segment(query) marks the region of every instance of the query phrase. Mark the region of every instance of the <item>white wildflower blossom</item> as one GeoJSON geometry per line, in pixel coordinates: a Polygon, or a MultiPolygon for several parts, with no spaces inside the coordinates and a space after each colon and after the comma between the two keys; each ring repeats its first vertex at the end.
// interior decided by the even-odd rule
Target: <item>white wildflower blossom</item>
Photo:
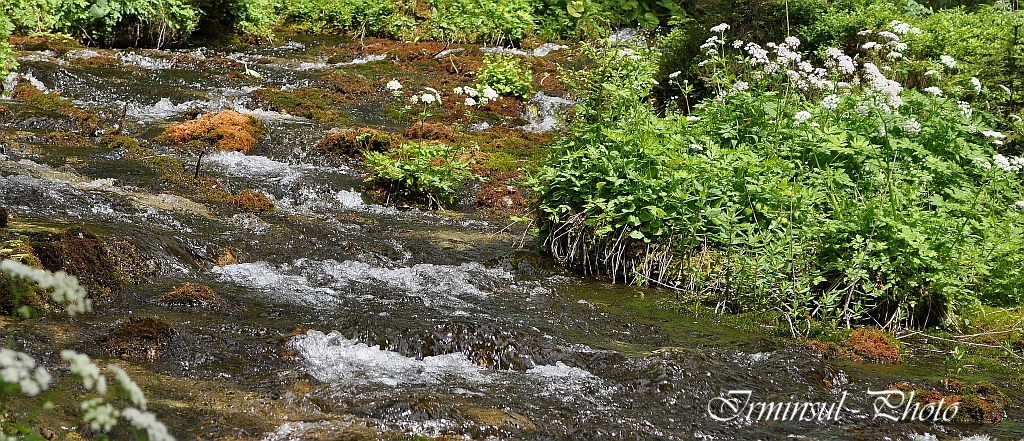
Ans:
{"type": "Polygon", "coordinates": [[[903,54],[899,52],[895,51],[893,51],[887,54],[887,59],[901,59],[903,58],[903,54]]]}
{"type": "Polygon", "coordinates": [[[1009,158],[1000,154],[995,154],[992,159],[993,164],[998,168],[1008,173],[1017,173],[1021,171],[1022,167],[1024,167],[1024,158],[1017,157],[1009,158]]]}
{"type": "Polygon", "coordinates": [[[960,110],[960,112],[963,117],[968,119],[972,117],[973,111],[969,103],[962,101],[958,101],[957,104],[960,110]]]}
{"type": "Polygon", "coordinates": [[[693,143],[694,144],[690,144],[690,148],[696,151],[703,151],[703,147],[699,144],[693,143]]]}
{"type": "Polygon", "coordinates": [[[892,41],[899,41],[900,37],[897,35],[891,32],[885,31],[880,31],[877,35],[892,41]]]}
{"type": "Polygon", "coordinates": [[[739,91],[739,92],[748,90],[750,85],[746,82],[742,81],[737,81],[733,86],[734,91],[739,91]]]}
{"type": "Polygon", "coordinates": [[[974,89],[975,93],[981,93],[982,89],[982,85],[979,79],[975,77],[971,77],[971,79],[970,80],[974,89]]]}
{"type": "Polygon", "coordinates": [[[744,41],[736,39],[732,44],[732,47],[736,49],[740,49],[744,44],[744,41]]]}
{"type": "Polygon", "coordinates": [[[795,124],[798,125],[812,118],[812,114],[807,111],[798,111],[794,116],[795,124]]]}
{"type": "Polygon", "coordinates": [[[937,97],[942,97],[943,93],[941,89],[937,87],[933,86],[924,89],[924,91],[937,97]]]}
{"type": "Polygon", "coordinates": [[[903,35],[907,34],[911,31],[912,27],[910,24],[898,21],[899,20],[895,20],[890,23],[890,27],[893,31],[895,33],[899,35],[903,35]]]}
{"type": "Polygon", "coordinates": [[[727,23],[722,23],[718,25],[711,28],[710,31],[716,33],[722,33],[731,28],[730,27],[727,23]]]}
{"type": "Polygon", "coordinates": [[[95,389],[99,394],[105,394],[107,390],[106,379],[100,372],[99,368],[95,365],[87,355],[78,353],[71,350],[65,350],[61,352],[61,358],[69,363],[69,368],[72,373],[79,375],[82,379],[82,384],[87,390],[91,390],[95,389]]]}
{"type": "Polygon", "coordinates": [[[424,104],[431,104],[438,100],[437,99],[435,95],[430,93],[423,93],[420,99],[424,104]]]}
{"type": "Polygon", "coordinates": [[[145,410],[147,405],[147,401],[143,392],[139,386],[133,381],[125,371],[115,364],[108,364],[107,369],[109,372],[113,372],[115,377],[123,389],[127,392],[132,403],[143,410],[145,410]]]}
{"type": "Polygon", "coordinates": [[[919,134],[922,128],[920,123],[914,118],[910,118],[905,121],[902,128],[904,132],[908,135],[913,136],[919,134]]]}
{"type": "Polygon", "coordinates": [[[924,73],[925,76],[939,76],[939,72],[935,70],[929,70],[924,73]]]}
{"type": "Polygon", "coordinates": [[[34,358],[24,353],[0,347],[0,382],[11,384],[17,384],[24,395],[31,396],[36,396],[40,391],[48,389],[51,379],[49,374],[44,367],[36,367],[36,362],[34,358]]]}
{"type": "Polygon", "coordinates": [[[393,79],[386,84],[386,88],[390,91],[395,92],[401,90],[403,87],[400,82],[395,79],[393,79]]]}
{"type": "Polygon", "coordinates": [[[33,268],[12,260],[3,260],[0,264],[0,271],[12,277],[20,277],[34,282],[44,289],[52,289],[51,298],[58,303],[65,305],[66,312],[70,315],[74,315],[90,311],[92,304],[91,299],[86,298],[87,294],[85,289],[79,285],[76,277],[67,274],[63,271],[52,273],[44,270],[33,268]]]}
{"type": "Polygon", "coordinates": [[[498,98],[498,93],[493,89],[489,86],[484,86],[484,88],[482,92],[483,96],[489,100],[493,100],[498,98]]]}
{"type": "Polygon", "coordinates": [[[763,71],[767,74],[772,75],[776,73],[780,70],[781,66],[779,64],[770,62],[764,65],[763,71]]]}
{"type": "Polygon", "coordinates": [[[660,83],[656,80],[650,77],[649,82],[654,85],[659,85],[660,83]]]}
{"type": "Polygon", "coordinates": [[[81,407],[83,412],[82,418],[83,422],[88,423],[91,429],[95,431],[107,432],[116,425],[117,420],[119,413],[113,406],[108,403],[103,403],[103,398],[94,398],[81,403],[81,407]]]}
{"type": "Polygon", "coordinates": [[[951,56],[945,55],[941,55],[940,58],[940,63],[951,69],[956,67],[956,62],[951,56]]]}
{"type": "Polygon", "coordinates": [[[884,124],[880,126],[879,126],[878,130],[879,136],[885,137],[886,135],[887,137],[887,131],[885,126],[884,124]]]}
{"type": "Polygon", "coordinates": [[[744,50],[750,55],[752,64],[766,64],[770,62],[768,58],[768,52],[759,45],[755,43],[751,42],[746,44],[744,50]]]}
{"type": "Polygon", "coordinates": [[[673,79],[677,77],[681,74],[681,71],[675,71],[671,73],[668,76],[669,79],[673,79]]]}
{"type": "Polygon", "coordinates": [[[461,95],[464,93],[463,88],[464,87],[459,86],[454,88],[453,89],[453,93],[457,95],[461,95]]]}
{"type": "Polygon", "coordinates": [[[417,95],[412,95],[410,98],[410,102],[413,104],[417,104],[419,101],[419,96],[417,95]]]}
{"type": "Polygon", "coordinates": [[[477,90],[469,86],[465,86],[464,88],[463,86],[463,92],[467,95],[474,98],[478,96],[478,94],[477,90]]]}
{"type": "Polygon", "coordinates": [[[474,98],[470,97],[466,97],[464,103],[465,106],[474,106],[478,103],[477,102],[474,98]]]}
{"type": "Polygon", "coordinates": [[[989,130],[990,131],[984,131],[983,130],[982,135],[988,138],[999,139],[1005,139],[1006,137],[1007,136],[1002,133],[997,131],[993,131],[989,130]]]}
{"type": "Polygon", "coordinates": [[[791,48],[795,48],[799,47],[801,42],[800,41],[797,37],[793,36],[788,36],[790,37],[786,37],[784,41],[787,46],[791,48]]]}
{"type": "Polygon", "coordinates": [[[634,53],[633,49],[625,48],[624,49],[620,49],[618,52],[618,56],[623,57],[632,56],[634,53]]]}
{"type": "Polygon", "coordinates": [[[154,414],[129,407],[122,412],[122,416],[135,428],[146,431],[149,441],[175,441],[174,437],[169,434],[166,427],[163,423],[159,422],[154,414]]]}
{"type": "Polygon", "coordinates": [[[972,161],[981,168],[987,170],[991,168],[992,166],[991,162],[988,159],[980,157],[975,157],[972,161]]]}
{"type": "Polygon", "coordinates": [[[1015,208],[1020,209],[1024,209],[1024,201],[1016,201],[1013,206],[1015,208]]]}
{"type": "Polygon", "coordinates": [[[871,41],[869,42],[867,42],[864,44],[862,46],[863,49],[868,50],[875,48],[878,44],[878,43],[871,41]]]}
{"type": "Polygon", "coordinates": [[[803,61],[798,64],[798,68],[802,71],[808,73],[814,72],[814,68],[809,62],[803,61]]]}
{"type": "Polygon", "coordinates": [[[716,46],[720,43],[722,43],[722,41],[717,35],[713,35],[707,39],[704,44],[699,47],[702,51],[710,48],[714,48],[716,46]]]}
{"type": "Polygon", "coordinates": [[[833,111],[838,108],[838,105],[840,100],[839,96],[835,95],[836,94],[832,94],[827,96],[822,100],[821,104],[821,108],[827,111],[833,111]]]}
{"type": "Polygon", "coordinates": [[[862,36],[871,34],[873,31],[869,29],[867,29],[865,30],[859,31],[857,34],[862,36]]]}
{"type": "Polygon", "coordinates": [[[700,117],[693,115],[690,115],[686,116],[686,121],[691,122],[696,122],[701,120],[700,117]]]}

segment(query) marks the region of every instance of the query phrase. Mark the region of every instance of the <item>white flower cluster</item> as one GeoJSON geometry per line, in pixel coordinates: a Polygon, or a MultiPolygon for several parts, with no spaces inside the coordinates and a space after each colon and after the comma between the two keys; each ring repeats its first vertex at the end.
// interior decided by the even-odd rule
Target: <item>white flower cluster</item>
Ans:
{"type": "Polygon", "coordinates": [[[61,352],[61,358],[69,363],[69,368],[72,373],[79,375],[82,379],[82,384],[87,390],[91,390],[95,389],[99,394],[105,394],[107,390],[106,378],[101,374],[99,369],[91,360],[87,355],[78,353],[71,350],[65,350],[61,352]]]}
{"type": "Polygon", "coordinates": [[[907,23],[898,20],[894,20],[889,23],[890,29],[896,34],[901,35],[905,35],[909,34],[914,35],[922,34],[922,30],[907,23]]]}
{"type": "Polygon", "coordinates": [[[395,79],[393,79],[387,83],[385,87],[388,91],[395,92],[400,91],[403,87],[400,82],[395,79]]]}
{"type": "Polygon", "coordinates": [[[845,54],[840,50],[836,48],[826,48],[826,54],[828,58],[825,65],[828,67],[836,66],[840,72],[845,75],[852,75],[855,71],[856,65],[852,58],[845,54]]]}
{"type": "Polygon", "coordinates": [[[154,414],[129,407],[122,412],[122,416],[135,428],[146,431],[149,441],[175,441],[174,437],[169,434],[165,425],[158,420],[154,414]]]}
{"type": "Polygon", "coordinates": [[[480,91],[470,86],[457,87],[453,89],[453,92],[458,95],[468,95],[463,103],[467,106],[484,105],[490,101],[498,98],[499,94],[489,85],[484,85],[480,91]]]}
{"type": "Polygon", "coordinates": [[[941,55],[940,58],[940,63],[946,66],[947,68],[952,69],[956,67],[956,61],[951,57],[947,55],[941,55]]]}
{"type": "Polygon", "coordinates": [[[880,106],[887,114],[893,109],[897,109],[904,104],[900,95],[903,89],[902,85],[898,81],[888,79],[881,73],[876,65],[872,63],[864,63],[864,75],[869,87],[876,93],[881,94],[885,99],[885,103],[880,106]]]}
{"type": "Polygon", "coordinates": [[[837,95],[831,94],[822,99],[821,106],[822,110],[831,111],[837,110],[840,99],[837,95]]]}
{"type": "Polygon", "coordinates": [[[908,135],[913,136],[919,134],[921,131],[922,125],[914,118],[909,118],[904,122],[903,127],[903,131],[908,135]]]}
{"type": "Polygon", "coordinates": [[[811,119],[813,115],[807,111],[798,111],[794,116],[794,125],[798,125],[811,119]]]}
{"type": "Polygon", "coordinates": [[[1004,141],[1001,141],[1007,137],[1000,132],[996,131],[983,131],[981,134],[987,138],[991,138],[990,142],[996,145],[1002,145],[1004,141]]]}
{"type": "Polygon", "coordinates": [[[718,33],[723,33],[731,27],[726,23],[722,23],[718,25],[711,28],[710,29],[711,32],[718,33]]]}
{"type": "Polygon", "coordinates": [[[33,268],[12,260],[5,260],[0,263],[0,271],[12,277],[20,277],[34,282],[44,289],[53,289],[51,296],[54,301],[65,305],[65,309],[69,315],[73,315],[91,311],[91,299],[86,298],[87,294],[85,289],[78,284],[77,278],[60,271],[54,274],[44,270],[33,268]]]}
{"type": "Polygon", "coordinates": [[[103,398],[95,398],[81,402],[81,407],[83,412],[82,417],[83,422],[88,423],[92,430],[106,432],[116,425],[119,413],[112,405],[103,402],[103,398]]]}
{"type": "Polygon", "coordinates": [[[1024,158],[1020,157],[1007,157],[1000,154],[993,155],[992,163],[998,168],[1008,173],[1018,173],[1024,170],[1024,158]]]}
{"type": "Polygon", "coordinates": [[[123,389],[127,392],[132,403],[143,410],[146,410],[147,401],[143,392],[139,386],[132,380],[125,371],[115,364],[108,364],[107,369],[109,372],[113,372],[115,377],[118,381],[123,389]]]}
{"type": "Polygon", "coordinates": [[[961,115],[966,119],[970,119],[973,115],[973,111],[969,103],[962,101],[958,101],[957,104],[960,110],[961,115]]]}
{"type": "Polygon", "coordinates": [[[971,79],[970,80],[974,89],[975,93],[981,93],[982,89],[982,85],[979,79],[975,77],[971,77],[971,79]]]}
{"type": "Polygon", "coordinates": [[[29,396],[36,396],[40,391],[48,389],[52,377],[43,366],[36,367],[36,361],[30,356],[24,353],[0,347],[0,379],[3,383],[16,384],[20,387],[21,392],[29,396]]]}
{"type": "Polygon", "coordinates": [[[937,87],[933,86],[924,89],[924,91],[937,97],[942,97],[943,93],[941,89],[937,87]]]}

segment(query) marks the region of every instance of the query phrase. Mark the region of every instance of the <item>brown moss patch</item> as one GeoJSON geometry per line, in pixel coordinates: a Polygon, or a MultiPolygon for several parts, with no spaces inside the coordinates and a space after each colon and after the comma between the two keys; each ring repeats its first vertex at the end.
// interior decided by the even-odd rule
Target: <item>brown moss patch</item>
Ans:
{"type": "Polygon", "coordinates": [[[356,98],[369,95],[375,93],[375,89],[366,78],[360,76],[337,73],[333,73],[320,78],[320,82],[324,84],[326,89],[341,94],[346,95],[350,98],[356,98]]]}
{"type": "Polygon", "coordinates": [[[520,215],[526,212],[525,202],[521,192],[516,186],[505,184],[483,184],[474,197],[474,203],[476,207],[490,212],[494,214],[507,215],[520,215]]]}
{"type": "Polygon", "coordinates": [[[93,145],[89,140],[84,137],[74,133],[59,131],[47,133],[44,137],[45,141],[49,144],[57,146],[72,147],[80,148],[83,147],[92,147],[93,145]]]}
{"type": "Polygon", "coordinates": [[[76,58],[71,60],[71,64],[80,66],[84,66],[102,68],[110,68],[119,66],[120,62],[117,58],[101,55],[98,55],[86,58],[76,58]]]}
{"type": "Polygon", "coordinates": [[[219,150],[238,151],[246,153],[254,146],[258,137],[262,136],[264,129],[262,125],[255,117],[229,110],[214,114],[207,114],[196,119],[172,126],[166,129],[157,139],[161,141],[168,141],[175,144],[184,144],[192,142],[197,142],[214,146],[219,150]]]}
{"type": "Polygon", "coordinates": [[[421,139],[446,141],[455,139],[455,132],[448,126],[443,124],[418,121],[413,125],[404,131],[404,135],[410,139],[421,139]]]}
{"type": "Polygon", "coordinates": [[[493,100],[489,100],[488,103],[480,107],[482,110],[491,112],[505,117],[514,118],[519,118],[523,113],[523,104],[521,100],[515,97],[499,96],[499,98],[493,100]]]}
{"type": "Polygon", "coordinates": [[[212,309],[223,309],[225,305],[224,300],[215,293],[213,289],[205,285],[190,282],[176,288],[160,297],[160,302],[172,306],[194,307],[212,309]]]}
{"type": "Polygon", "coordinates": [[[887,334],[875,328],[859,328],[851,332],[850,336],[846,343],[845,347],[854,354],[878,363],[896,363],[900,360],[899,348],[893,338],[887,334]]]}
{"type": "Polygon", "coordinates": [[[130,317],[117,323],[110,332],[110,337],[100,344],[103,349],[113,355],[127,359],[136,358],[153,360],[159,358],[160,351],[167,347],[178,333],[165,318],[157,316],[148,316],[146,317],[130,317]]]}
{"type": "Polygon", "coordinates": [[[401,143],[401,138],[387,132],[366,128],[360,128],[340,131],[329,135],[321,140],[316,147],[317,151],[338,157],[350,157],[358,155],[366,151],[374,151],[381,152],[389,150],[401,143]]]}
{"type": "Polygon", "coordinates": [[[214,266],[224,266],[231,265],[240,263],[233,253],[238,251],[235,248],[230,246],[223,250],[223,251],[218,257],[214,259],[214,266]]]}
{"type": "Polygon", "coordinates": [[[93,234],[82,230],[70,229],[55,235],[41,235],[34,237],[31,244],[43,267],[50,271],[64,271],[77,277],[80,283],[86,286],[90,297],[96,299],[108,299],[113,291],[121,287],[124,278],[117,270],[118,265],[111,257],[104,240],[93,234]]]}
{"type": "Polygon", "coordinates": [[[926,382],[919,384],[912,384],[903,382],[893,385],[890,389],[901,391],[911,400],[910,408],[936,403],[940,403],[944,410],[953,406],[959,407],[953,420],[960,423],[975,424],[994,424],[1001,421],[1004,408],[1008,402],[1007,396],[989,382],[982,381],[966,386],[958,380],[948,380],[937,384],[926,382]]]}
{"type": "Polygon", "coordinates": [[[262,193],[250,189],[246,189],[231,197],[230,204],[236,209],[242,212],[261,214],[272,213],[275,207],[273,202],[266,196],[262,193]]]}
{"type": "Polygon", "coordinates": [[[312,87],[304,87],[287,91],[266,88],[253,91],[248,105],[252,108],[260,108],[306,118],[324,121],[343,121],[348,119],[348,113],[339,108],[340,104],[352,102],[354,98],[346,94],[312,87]]]}

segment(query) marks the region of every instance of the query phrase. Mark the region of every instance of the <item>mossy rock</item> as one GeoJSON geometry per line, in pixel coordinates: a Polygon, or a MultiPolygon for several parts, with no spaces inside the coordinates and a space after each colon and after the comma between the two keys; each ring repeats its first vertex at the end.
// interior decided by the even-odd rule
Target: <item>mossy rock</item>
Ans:
{"type": "Polygon", "coordinates": [[[161,296],[160,302],[171,306],[194,307],[212,309],[223,309],[225,305],[225,301],[215,293],[213,289],[205,285],[189,282],[161,296]]]}
{"type": "Polygon", "coordinates": [[[250,115],[243,115],[234,111],[228,110],[222,112],[205,114],[198,118],[168,127],[156,140],[160,142],[169,142],[175,145],[184,146],[186,150],[204,151],[207,146],[213,147],[218,150],[237,151],[248,153],[262,135],[266,132],[266,128],[254,117],[250,115]]]}
{"type": "Polygon", "coordinates": [[[385,152],[401,143],[401,137],[386,132],[368,128],[358,128],[345,130],[330,134],[321,140],[316,147],[315,151],[337,157],[353,157],[367,151],[385,152]]]}
{"type": "Polygon", "coordinates": [[[159,358],[160,352],[168,347],[178,332],[166,319],[158,316],[146,316],[144,317],[130,317],[117,323],[110,331],[110,337],[101,343],[102,348],[113,355],[128,359],[146,359],[153,360],[159,358]]]}

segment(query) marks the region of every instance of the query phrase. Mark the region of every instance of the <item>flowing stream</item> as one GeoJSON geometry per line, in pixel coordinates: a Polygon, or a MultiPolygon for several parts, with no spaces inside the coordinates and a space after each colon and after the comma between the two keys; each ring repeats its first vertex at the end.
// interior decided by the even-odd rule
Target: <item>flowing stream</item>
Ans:
{"type": "MultiPolygon", "coordinates": [[[[160,314],[179,330],[172,347],[152,362],[133,362],[133,372],[153,398],[153,408],[179,439],[224,437],[271,440],[427,437],[551,440],[602,439],[1022,439],[1020,378],[1000,373],[971,374],[997,384],[1010,398],[1001,424],[978,426],[874,418],[872,390],[885,390],[902,381],[939,380],[945,371],[943,354],[913,352],[906,363],[891,366],[822,359],[795,342],[652,306],[669,293],[606,283],[556,268],[532,247],[516,248],[521,230],[508,231],[506,220],[478,217],[466,211],[431,212],[374,204],[363,193],[364,173],[352,168],[327,165],[307,153],[333,125],[245,106],[254,87],[297,87],[328,71],[350,69],[363,64],[329,63],[308,49],[314,41],[298,39],[277,46],[239,50],[194,49],[189,51],[121,50],[40,51],[21,56],[19,73],[40,88],[74,98],[76,105],[102,114],[125,115],[125,131],[149,139],[190,110],[234,109],[258,116],[270,130],[251,153],[219,152],[204,158],[203,171],[234,191],[251,187],[271,197],[278,208],[272,215],[215,216],[187,197],[158,193],[155,172],[126,166],[124,151],[101,146],[73,147],[44,142],[46,134],[60,128],[46,113],[6,120],[0,128],[0,201],[23,222],[63,228],[78,224],[100,235],[129,239],[150,262],[155,274],[76,322],[70,345],[95,357],[107,357],[94,344],[120,317],[160,314]],[[834,419],[806,421],[715,420],[709,414],[709,403],[733,390],[751,390],[751,401],[844,403],[834,419]],[[229,304],[223,311],[183,310],[160,305],[156,298],[187,280],[212,286],[229,304]],[[240,62],[263,75],[263,81],[225,80],[173,62],[185,55],[201,60],[217,56],[240,62]],[[206,263],[231,246],[240,263],[212,266],[206,263]],[[95,67],[77,61],[98,56],[111,57],[114,63],[95,67]]],[[[348,125],[399,129],[402,125],[381,116],[381,103],[353,104],[348,125]]],[[[532,128],[549,129],[555,100],[540,96],[526,118],[532,128]]],[[[4,98],[0,105],[28,113],[23,104],[4,98]]],[[[391,60],[352,57],[367,66],[391,60]]]]}

